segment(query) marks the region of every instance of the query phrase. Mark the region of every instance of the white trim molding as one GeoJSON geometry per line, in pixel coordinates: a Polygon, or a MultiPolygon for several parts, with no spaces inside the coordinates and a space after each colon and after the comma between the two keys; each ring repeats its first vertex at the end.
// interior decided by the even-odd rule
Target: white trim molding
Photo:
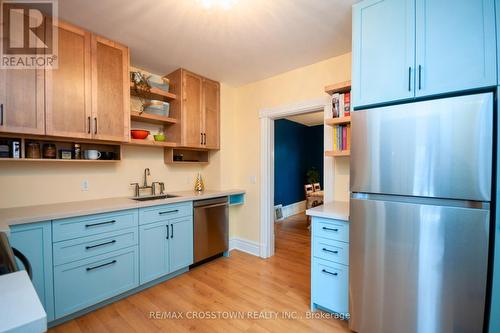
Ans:
{"type": "Polygon", "coordinates": [[[234,237],[229,240],[229,251],[236,250],[237,250],[256,256],[260,256],[260,244],[256,242],[240,238],[234,237]]]}
{"type": "Polygon", "coordinates": [[[285,206],[282,207],[283,216],[283,220],[289,217],[306,211],[306,200],[303,201],[298,202],[285,206]]]}
{"type": "MultiPolygon", "coordinates": [[[[331,112],[329,106],[331,101],[328,95],[317,98],[275,108],[263,109],[259,112],[260,120],[260,129],[261,139],[260,152],[261,156],[260,199],[260,257],[265,258],[273,256],[275,251],[274,243],[274,120],[290,116],[318,111],[331,112]]],[[[325,168],[324,175],[330,174],[332,170],[325,168]]],[[[325,182],[325,191],[327,185],[325,182]]]]}

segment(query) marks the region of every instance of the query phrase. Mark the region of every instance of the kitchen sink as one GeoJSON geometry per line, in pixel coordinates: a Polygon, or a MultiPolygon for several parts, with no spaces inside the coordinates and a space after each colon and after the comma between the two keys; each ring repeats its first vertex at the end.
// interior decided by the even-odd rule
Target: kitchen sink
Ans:
{"type": "Polygon", "coordinates": [[[166,194],[166,195],[149,196],[139,197],[135,197],[131,198],[132,200],[139,201],[148,201],[164,199],[180,197],[177,195],[166,194]]]}

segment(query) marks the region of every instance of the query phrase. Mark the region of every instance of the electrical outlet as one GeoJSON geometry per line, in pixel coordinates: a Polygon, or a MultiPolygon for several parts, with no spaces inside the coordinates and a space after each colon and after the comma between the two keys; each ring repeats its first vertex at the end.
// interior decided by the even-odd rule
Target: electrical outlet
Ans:
{"type": "Polygon", "coordinates": [[[85,192],[89,190],[89,181],[85,179],[85,181],[84,179],[81,183],[81,190],[85,192]]]}
{"type": "Polygon", "coordinates": [[[249,177],[249,180],[251,184],[256,184],[257,180],[257,177],[254,175],[253,175],[249,177]]]}

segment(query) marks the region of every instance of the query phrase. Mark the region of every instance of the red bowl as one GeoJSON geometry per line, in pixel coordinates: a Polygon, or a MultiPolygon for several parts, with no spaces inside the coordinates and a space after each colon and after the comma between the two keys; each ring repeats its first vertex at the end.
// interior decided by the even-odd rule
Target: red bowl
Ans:
{"type": "Polygon", "coordinates": [[[133,139],[143,139],[147,138],[150,133],[149,131],[143,130],[131,130],[131,135],[133,139]]]}

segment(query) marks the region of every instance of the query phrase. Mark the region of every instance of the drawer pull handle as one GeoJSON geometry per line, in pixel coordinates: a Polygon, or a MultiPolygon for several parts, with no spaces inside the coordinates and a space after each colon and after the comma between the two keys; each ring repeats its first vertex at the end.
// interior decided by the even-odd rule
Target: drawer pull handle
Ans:
{"type": "Polygon", "coordinates": [[[92,227],[99,226],[103,225],[116,223],[116,220],[113,220],[109,221],[103,222],[91,224],[86,224],[85,227],[88,228],[92,227]]]}
{"type": "Polygon", "coordinates": [[[173,213],[177,213],[179,211],[177,208],[176,210],[166,211],[160,212],[157,214],[161,215],[173,213]]]}
{"type": "Polygon", "coordinates": [[[334,232],[338,232],[338,230],[339,229],[335,228],[322,227],[323,230],[333,231],[334,232]]]}
{"type": "Polygon", "coordinates": [[[328,274],[335,276],[338,276],[338,273],[334,272],[330,272],[324,269],[322,269],[322,272],[328,274]]]}
{"type": "Polygon", "coordinates": [[[113,261],[103,264],[97,266],[91,267],[86,268],[86,271],[90,271],[100,268],[111,265],[115,264],[117,261],[118,260],[113,260],[113,261]]]}
{"type": "Polygon", "coordinates": [[[329,252],[334,254],[338,254],[338,251],[336,250],[328,250],[330,249],[323,248],[322,251],[329,252]]]}
{"type": "Polygon", "coordinates": [[[112,244],[116,243],[116,240],[112,240],[112,241],[107,242],[95,245],[90,246],[86,246],[86,250],[92,249],[94,248],[103,246],[112,244]]]}

